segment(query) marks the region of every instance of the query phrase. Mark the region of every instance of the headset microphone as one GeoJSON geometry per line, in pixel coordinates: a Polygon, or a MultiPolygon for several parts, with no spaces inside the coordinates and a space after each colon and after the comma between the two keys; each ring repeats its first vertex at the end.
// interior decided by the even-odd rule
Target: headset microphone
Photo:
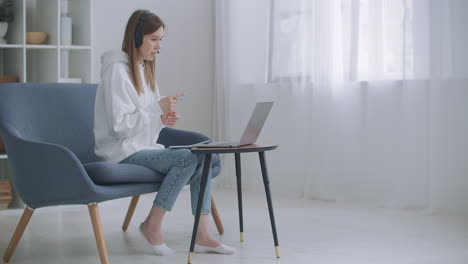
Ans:
{"type": "Polygon", "coordinates": [[[157,52],[158,55],[160,53],[158,49],[157,52]]]}

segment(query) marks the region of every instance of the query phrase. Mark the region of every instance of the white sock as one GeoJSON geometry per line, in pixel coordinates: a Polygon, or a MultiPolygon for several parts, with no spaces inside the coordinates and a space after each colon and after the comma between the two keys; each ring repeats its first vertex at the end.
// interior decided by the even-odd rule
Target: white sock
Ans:
{"type": "Polygon", "coordinates": [[[195,244],[195,248],[194,251],[198,253],[209,253],[209,252],[221,254],[232,254],[236,252],[235,248],[230,247],[223,244],[219,245],[221,246],[213,247],[204,246],[197,244],[195,244]]]}
{"type": "Polygon", "coordinates": [[[170,248],[164,243],[160,245],[151,245],[155,254],[160,255],[165,255],[174,254],[176,252],[175,250],[170,248]]]}
{"type": "Polygon", "coordinates": [[[141,224],[139,227],[139,232],[144,239],[147,243],[147,244],[151,246],[156,255],[167,255],[172,254],[176,252],[175,250],[170,248],[164,243],[160,245],[154,245],[149,242],[144,235],[141,228],[141,224]]]}

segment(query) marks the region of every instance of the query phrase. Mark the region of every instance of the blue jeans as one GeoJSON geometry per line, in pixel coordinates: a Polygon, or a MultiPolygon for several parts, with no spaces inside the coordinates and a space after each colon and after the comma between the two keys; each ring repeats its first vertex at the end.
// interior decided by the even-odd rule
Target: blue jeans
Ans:
{"type": "MultiPolygon", "coordinates": [[[[197,132],[183,130],[166,127],[161,130],[158,138],[157,143],[164,145],[166,148],[172,145],[188,145],[193,144],[210,139],[207,136],[197,132]]],[[[214,154],[212,157],[211,168],[212,178],[214,179],[220,173],[221,169],[221,165],[220,158],[218,154],[214,154]]]]}
{"type": "MultiPolygon", "coordinates": [[[[196,214],[196,209],[200,192],[201,178],[204,160],[204,155],[194,154],[188,149],[159,149],[157,150],[144,150],[136,153],[121,161],[121,163],[135,164],[140,165],[161,173],[165,175],[155,198],[154,204],[164,210],[171,211],[180,192],[186,184],[190,184],[191,200],[192,214],[196,214]]],[[[201,214],[209,214],[211,209],[211,169],[210,171],[201,210],[201,214]]]]}

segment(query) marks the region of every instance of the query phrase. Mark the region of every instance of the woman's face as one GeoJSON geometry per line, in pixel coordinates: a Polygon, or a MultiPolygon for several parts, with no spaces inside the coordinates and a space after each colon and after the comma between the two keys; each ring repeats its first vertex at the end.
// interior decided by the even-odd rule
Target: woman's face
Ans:
{"type": "Polygon", "coordinates": [[[157,52],[161,47],[161,43],[164,33],[164,29],[165,28],[161,27],[159,29],[154,32],[153,33],[144,35],[143,38],[142,44],[138,49],[138,56],[141,62],[144,60],[152,61],[155,57],[157,53],[157,52]]]}

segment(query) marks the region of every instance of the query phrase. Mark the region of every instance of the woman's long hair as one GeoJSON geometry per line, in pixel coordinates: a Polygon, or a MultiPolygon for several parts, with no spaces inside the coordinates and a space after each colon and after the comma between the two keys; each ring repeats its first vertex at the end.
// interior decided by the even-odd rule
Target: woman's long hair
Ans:
{"type": "MultiPolygon", "coordinates": [[[[161,19],[156,15],[146,10],[136,10],[129,18],[125,31],[122,47],[122,51],[128,54],[130,72],[135,88],[138,94],[139,95],[144,92],[142,81],[140,77],[137,59],[138,53],[135,41],[135,32],[140,21],[141,20],[142,25],[140,25],[141,37],[145,35],[150,34],[156,31],[161,27],[165,28],[165,25],[161,19]]],[[[144,77],[154,93],[156,91],[155,76],[155,60],[151,61],[144,60],[144,77]]]]}

